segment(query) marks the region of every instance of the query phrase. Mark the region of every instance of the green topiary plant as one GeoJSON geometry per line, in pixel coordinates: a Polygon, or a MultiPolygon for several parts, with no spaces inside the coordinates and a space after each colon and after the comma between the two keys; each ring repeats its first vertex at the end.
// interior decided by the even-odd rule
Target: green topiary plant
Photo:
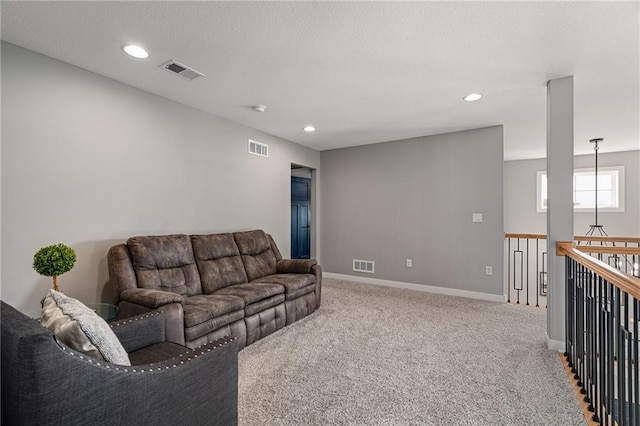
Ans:
{"type": "Polygon", "coordinates": [[[73,249],[61,243],[45,247],[43,247],[35,253],[33,261],[33,269],[41,275],[53,277],[53,286],[54,290],[58,291],[57,276],[61,275],[66,272],[72,269],[76,260],[76,254],[73,249]]]}

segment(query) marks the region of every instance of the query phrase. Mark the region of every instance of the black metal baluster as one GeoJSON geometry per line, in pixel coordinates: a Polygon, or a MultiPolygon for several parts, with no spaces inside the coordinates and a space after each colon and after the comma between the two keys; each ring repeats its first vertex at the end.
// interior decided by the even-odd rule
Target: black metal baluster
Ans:
{"type": "Polygon", "coordinates": [[[541,245],[539,243],[540,239],[536,237],[536,308],[541,305],[537,302],[540,296],[540,272],[539,259],[538,259],[540,251],[538,247],[541,245]]]}
{"type": "Polygon", "coordinates": [[[592,420],[599,423],[603,417],[602,404],[604,400],[604,361],[605,357],[603,345],[604,341],[604,325],[605,310],[603,290],[602,281],[600,277],[596,276],[597,285],[598,321],[598,336],[597,340],[598,344],[598,364],[597,375],[598,379],[596,384],[596,388],[594,394],[594,400],[592,404],[594,407],[594,415],[592,416],[592,420]]]}
{"type": "MultiPolygon", "coordinates": [[[[577,275],[574,275],[574,283],[572,291],[573,293],[573,297],[571,301],[572,313],[571,311],[572,329],[572,373],[576,374],[578,366],[579,361],[578,360],[577,349],[579,344],[578,339],[578,334],[577,330],[578,326],[577,299],[578,285],[577,279],[577,275]]],[[[577,272],[577,264],[576,264],[572,272],[577,272]]]]}
{"type": "Polygon", "coordinates": [[[511,303],[511,237],[510,237],[508,238],[507,239],[507,302],[511,303]]]}
{"type": "Polygon", "coordinates": [[[629,334],[622,326],[619,331],[619,341],[618,378],[618,425],[622,426],[627,424],[630,417],[628,399],[629,395],[628,390],[628,380],[626,362],[628,360],[627,341],[629,334]]]}
{"type": "Polygon", "coordinates": [[[574,364],[573,355],[573,298],[574,289],[573,291],[574,281],[573,269],[575,261],[567,256],[566,259],[566,285],[565,296],[566,300],[565,321],[566,325],[565,336],[565,354],[569,367],[573,369],[571,371],[575,373],[573,368],[574,364]]]}
{"type": "Polygon", "coordinates": [[[577,315],[576,322],[576,361],[577,359],[576,372],[574,378],[578,380],[577,385],[581,388],[581,392],[584,392],[584,342],[584,324],[585,320],[584,315],[584,266],[578,264],[578,275],[576,278],[576,296],[576,311],[577,315]]]}
{"type": "Polygon", "coordinates": [[[622,419],[623,409],[622,400],[621,378],[623,374],[620,358],[624,357],[624,353],[621,354],[619,349],[621,338],[620,340],[621,326],[621,310],[620,289],[615,286],[614,307],[614,317],[615,325],[614,323],[615,334],[614,349],[616,350],[614,358],[617,362],[616,376],[614,378],[615,385],[614,389],[617,389],[617,399],[615,399],[616,404],[616,408],[613,409],[615,413],[617,409],[617,416],[618,426],[624,426],[620,424],[622,419]]]}
{"type": "Polygon", "coordinates": [[[637,299],[634,296],[633,301],[633,334],[632,338],[633,346],[633,358],[631,364],[633,367],[633,409],[634,417],[631,424],[636,424],[640,423],[640,375],[638,372],[638,323],[640,320],[640,315],[638,315],[638,309],[640,306],[637,299]]]}
{"type": "Polygon", "coordinates": [[[625,414],[628,424],[635,425],[632,421],[633,401],[633,391],[632,387],[633,383],[633,364],[632,339],[633,337],[630,326],[629,321],[631,315],[629,302],[629,294],[623,291],[624,309],[624,333],[623,331],[624,341],[623,348],[626,349],[626,362],[619,361],[622,365],[625,374],[623,387],[624,391],[624,400],[625,414]]]}
{"type": "Polygon", "coordinates": [[[631,320],[632,311],[633,307],[630,305],[631,301],[628,293],[624,292],[623,291],[625,303],[625,321],[626,339],[625,346],[627,350],[627,362],[625,365],[626,379],[626,392],[625,405],[626,405],[629,424],[634,425],[632,420],[634,407],[633,402],[633,379],[634,371],[633,364],[634,360],[633,353],[633,334],[631,320]]]}
{"type": "Polygon", "coordinates": [[[595,364],[594,326],[595,322],[594,318],[595,314],[594,291],[594,275],[592,272],[588,272],[586,279],[586,315],[587,319],[586,328],[586,373],[584,381],[586,390],[584,400],[588,405],[589,403],[588,410],[593,411],[592,401],[593,397],[594,366],[595,364]]]}
{"type": "Polygon", "coordinates": [[[614,405],[615,373],[614,369],[615,361],[614,338],[614,310],[615,302],[613,298],[613,286],[606,280],[604,280],[607,289],[609,313],[607,323],[607,349],[608,353],[607,366],[607,424],[609,424],[609,420],[612,420],[614,405]]]}
{"type": "Polygon", "coordinates": [[[598,373],[599,347],[598,343],[599,341],[599,324],[600,316],[598,286],[598,278],[597,274],[593,274],[591,278],[592,304],[592,316],[591,341],[592,345],[591,358],[591,376],[590,399],[588,408],[590,412],[595,413],[598,399],[598,389],[599,377],[598,373]]]}
{"type": "Polygon", "coordinates": [[[510,281],[511,275],[511,239],[509,236],[508,241],[508,254],[507,252],[508,258],[508,271],[507,275],[508,287],[508,296],[507,300],[509,303],[511,302],[510,297],[510,291],[511,285],[510,281]]]}
{"type": "Polygon", "coordinates": [[[574,330],[575,328],[574,343],[575,359],[573,373],[574,371],[574,378],[578,381],[577,385],[581,388],[581,385],[579,376],[580,362],[580,310],[578,301],[580,296],[580,281],[579,276],[580,264],[577,264],[576,271],[575,282],[574,313],[574,330]]]}
{"type": "Polygon", "coordinates": [[[517,246],[513,256],[514,266],[514,277],[513,275],[514,283],[514,289],[517,294],[517,299],[516,303],[520,305],[520,292],[523,288],[523,260],[522,256],[523,252],[520,249],[520,237],[517,240],[517,246]],[[520,289],[516,285],[516,257],[519,252],[520,256],[520,289]]]}
{"type": "Polygon", "coordinates": [[[600,386],[600,421],[606,423],[607,413],[608,411],[607,406],[608,390],[607,386],[608,382],[608,377],[607,360],[609,356],[608,343],[608,331],[607,327],[609,316],[609,310],[607,292],[607,288],[602,278],[598,277],[602,297],[601,306],[601,312],[602,320],[600,325],[601,329],[600,348],[601,346],[600,361],[600,373],[601,379],[600,386]]]}
{"type": "Polygon", "coordinates": [[[542,257],[542,270],[540,274],[541,278],[541,284],[542,288],[541,295],[547,296],[548,290],[547,286],[548,282],[547,277],[547,264],[546,260],[547,256],[547,252],[543,250],[542,257]]]}
{"type": "Polygon", "coordinates": [[[629,417],[627,399],[628,401],[627,382],[627,360],[630,359],[627,350],[627,341],[629,337],[628,326],[628,297],[625,292],[621,292],[620,288],[616,287],[617,307],[617,322],[616,320],[618,343],[617,375],[618,387],[618,414],[617,418],[619,426],[627,425],[629,417]]]}
{"type": "Polygon", "coordinates": [[[530,292],[529,285],[529,260],[530,252],[529,247],[530,239],[526,239],[526,305],[529,306],[529,290],[530,292]]]}
{"type": "MultiPolygon", "coordinates": [[[[603,377],[602,386],[602,392],[601,407],[602,405],[601,421],[608,418],[609,411],[608,400],[609,391],[608,386],[609,380],[608,361],[610,358],[610,349],[608,345],[609,334],[608,331],[608,326],[611,314],[610,309],[607,286],[603,279],[599,277],[603,287],[604,302],[603,309],[603,323],[602,356],[603,359],[602,364],[602,373],[603,377]]],[[[605,425],[609,422],[605,420],[605,425]]]]}

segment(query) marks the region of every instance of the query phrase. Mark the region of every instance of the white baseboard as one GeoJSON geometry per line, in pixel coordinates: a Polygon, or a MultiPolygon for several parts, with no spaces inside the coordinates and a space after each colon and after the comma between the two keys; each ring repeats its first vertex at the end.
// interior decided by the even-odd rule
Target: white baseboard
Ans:
{"type": "Polygon", "coordinates": [[[324,277],[357,282],[382,286],[414,290],[439,294],[469,298],[494,302],[506,302],[505,296],[457,289],[410,283],[386,280],[357,276],[346,275],[327,272],[323,272],[324,277]]]}
{"type": "Polygon", "coordinates": [[[564,353],[566,350],[566,345],[564,341],[553,340],[549,338],[548,334],[545,331],[545,334],[547,342],[548,349],[564,353]]]}

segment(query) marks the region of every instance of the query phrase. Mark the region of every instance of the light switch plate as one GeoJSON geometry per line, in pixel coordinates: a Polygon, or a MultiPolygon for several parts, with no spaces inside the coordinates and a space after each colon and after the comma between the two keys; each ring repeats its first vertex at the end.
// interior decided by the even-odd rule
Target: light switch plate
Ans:
{"type": "Polygon", "coordinates": [[[473,213],[472,216],[472,222],[476,223],[480,223],[483,222],[483,214],[481,213],[473,213]]]}

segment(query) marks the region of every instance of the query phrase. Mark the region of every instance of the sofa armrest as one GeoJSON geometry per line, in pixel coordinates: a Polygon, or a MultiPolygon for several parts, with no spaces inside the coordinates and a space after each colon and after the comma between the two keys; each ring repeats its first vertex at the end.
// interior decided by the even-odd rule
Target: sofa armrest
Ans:
{"type": "Polygon", "coordinates": [[[162,311],[154,311],[147,313],[111,323],[110,326],[118,338],[127,353],[132,352],[141,348],[166,341],[165,320],[165,313],[162,311]]]}
{"type": "Polygon", "coordinates": [[[184,319],[184,312],[182,304],[178,303],[173,303],[162,306],[159,310],[165,313],[165,327],[166,341],[175,343],[182,346],[186,346],[185,338],[184,319]]]}
{"type": "Polygon", "coordinates": [[[317,265],[317,261],[314,259],[283,259],[276,262],[277,273],[294,273],[307,274],[312,273],[311,270],[313,266],[317,265]]]}
{"type": "Polygon", "coordinates": [[[321,265],[317,264],[311,267],[311,273],[315,275],[316,279],[316,287],[315,291],[316,297],[316,308],[319,308],[321,303],[322,285],[322,270],[321,265]]]}
{"type": "Polygon", "coordinates": [[[118,319],[125,319],[149,313],[155,310],[164,312],[165,328],[165,341],[175,343],[185,347],[184,320],[184,312],[182,303],[174,302],[163,305],[156,309],[140,304],[127,301],[121,300],[118,305],[119,310],[118,319]]]}
{"type": "Polygon", "coordinates": [[[126,289],[120,293],[120,300],[142,305],[153,309],[172,303],[182,303],[184,299],[181,295],[167,291],[151,289],[138,288],[126,289]]]}

